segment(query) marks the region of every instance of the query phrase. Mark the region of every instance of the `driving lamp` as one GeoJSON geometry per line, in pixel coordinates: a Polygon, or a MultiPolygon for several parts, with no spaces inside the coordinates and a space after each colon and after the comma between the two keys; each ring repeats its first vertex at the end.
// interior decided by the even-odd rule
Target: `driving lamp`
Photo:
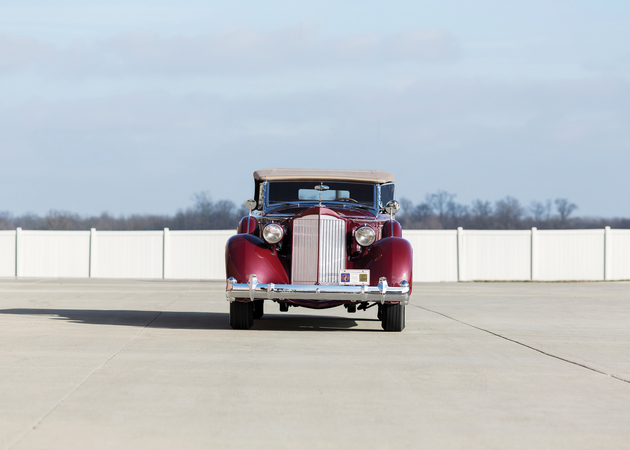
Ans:
{"type": "Polygon", "coordinates": [[[371,227],[367,226],[362,226],[356,230],[355,235],[355,239],[358,244],[365,247],[370,245],[374,243],[375,239],[375,231],[371,227]]]}
{"type": "Polygon", "coordinates": [[[386,212],[388,213],[393,217],[400,209],[401,208],[399,202],[395,200],[390,200],[385,207],[386,212]]]}
{"type": "Polygon", "coordinates": [[[282,227],[278,224],[274,223],[269,223],[264,227],[263,232],[263,237],[265,241],[271,244],[275,244],[281,241],[284,235],[284,231],[282,227]]]}
{"type": "Polygon", "coordinates": [[[254,199],[250,199],[245,202],[245,206],[249,211],[250,216],[251,214],[251,212],[257,207],[257,203],[254,199]]]}

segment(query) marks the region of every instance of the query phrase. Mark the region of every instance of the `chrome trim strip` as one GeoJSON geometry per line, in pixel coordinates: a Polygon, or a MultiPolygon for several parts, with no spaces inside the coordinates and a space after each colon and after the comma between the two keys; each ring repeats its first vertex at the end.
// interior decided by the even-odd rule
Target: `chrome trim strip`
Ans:
{"type": "Polygon", "coordinates": [[[399,302],[405,304],[409,303],[410,287],[407,281],[402,281],[399,287],[388,286],[386,278],[381,276],[378,286],[369,286],[365,285],[357,286],[325,285],[305,285],[262,283],[256,283],[256,274],[251,274],[249,283],[237,283],[233,277],[228,278],[226,288],[226,299],[231,302],[237,299],[250,301],[263,299],[272,300],[335,300],[355,302],[399,302]]]}
{"type": "Polygon", "coordinates": [[[346,231],[346,222],[342,219],[327,215],[321,215],[320,220],[319,253],[319,259],[318,282],[322,285],[333,285],[338,283],[339,271],[345,269],[346,255],[345,243],[346,231]]]}

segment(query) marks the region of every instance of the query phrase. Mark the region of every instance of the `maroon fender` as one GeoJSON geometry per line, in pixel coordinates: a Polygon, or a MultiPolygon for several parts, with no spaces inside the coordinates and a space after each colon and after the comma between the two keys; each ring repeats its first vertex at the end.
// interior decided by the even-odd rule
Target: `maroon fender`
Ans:
{"type": "Polygon", "coordinates": [[[402,237],[402,228],[399,222],[395,220],[389,220],[384,223],[382,229],[382,238],[393,237],[402,237]]]}
{"type": "Polygon", "coordinates": [[[251,216],[247,216],[242,218],[238,225],[237,232],[240,234],[246,233],[247,234],[254,234],[257,228],[257,219],[251,216]]]}
{"type": "Polygon", "coordinates": [[[413,249],[407,240],[397,237],[388,237],[377,242],[370,248],[366,254],[357,259],[352,260],[352,268],[357,269],[370,269],[370,284],[373,286],[377,285],[380,277],[386,277],[389,286],[399,286],[401,281],[405,280],[409,283],[411,291],[412,281],[413,249]]]}
{"type": "Polygon", "coordinates": [[[264,241],[257,237],[250,234],[238,234],[231,237],[226,244],[226,273],[228,278],[233,277],[240,283],[245,283],[248,281],[250,274],[256,274],[259,283],[289,284],[289,279],[286,271],[278,256],[269,247],[264,241]]]}

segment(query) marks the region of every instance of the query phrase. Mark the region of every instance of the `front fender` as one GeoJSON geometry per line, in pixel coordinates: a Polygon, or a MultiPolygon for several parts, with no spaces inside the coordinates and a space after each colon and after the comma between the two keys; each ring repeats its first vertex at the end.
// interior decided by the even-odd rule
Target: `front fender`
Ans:
{"type": "Polygon", "coordinates": [[[359,258],[352,260],[352,268],[359,269],[370,269],[370,285],[377,285],[380,277],[386,277],[387,281],[390,286],[400,286],[400,282],[407,281],[410,287],[410,293],[412,288],[413,249],[408,241],[399,237],[388,237],[379,241],[372,246],[367,253],[359,258]]]}
{"type": "Polygon", "coordinates": [[[269,247],[263,240],[250,234],[238,234],[233,236],[227,241],[225,253],[226,263],[226,278],[233,277],[240,283],[247,283],[250,274],[256,274],[259,283],[289,284],[289,279],[286,271],[278,256],[269,247]]]}

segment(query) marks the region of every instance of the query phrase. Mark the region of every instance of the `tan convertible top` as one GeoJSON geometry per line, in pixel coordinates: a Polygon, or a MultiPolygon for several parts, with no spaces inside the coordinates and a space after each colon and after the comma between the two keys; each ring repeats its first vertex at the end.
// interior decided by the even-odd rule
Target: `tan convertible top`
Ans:
{"type": "Polygon", "coordinates": [[[254,172],[254,179],[264,181],[319,181],[323,180],[332,181],[343,181],[362,182],[379,183],[394,182],[396,178],[390,173],[385,171],[371,170],[344,170],[322,169],[299,169],[277,168],[272,168],[268,169],[261,169],[254,172]]]}

